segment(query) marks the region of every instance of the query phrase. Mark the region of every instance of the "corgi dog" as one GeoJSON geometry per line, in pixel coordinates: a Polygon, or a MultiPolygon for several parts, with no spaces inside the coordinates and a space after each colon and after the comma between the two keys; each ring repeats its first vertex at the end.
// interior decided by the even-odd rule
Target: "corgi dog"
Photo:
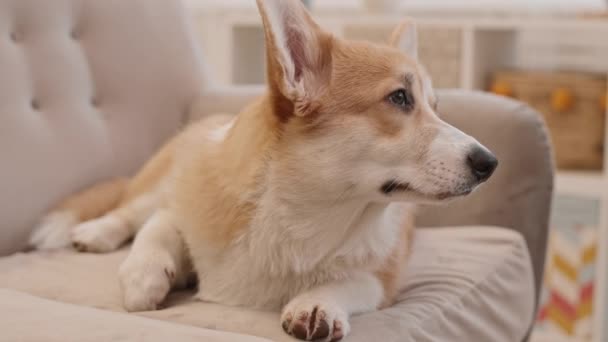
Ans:
{"type": "Polygon", "coordinates": [[[385,45],[343,40],[320,29],[299,0],[257,0],[265,35],[267,59],[267,93],[235,116],[211,116],[192,124],[171,140],[131,179],[105,182],[69,198],[45,217],[30,240],[35,247],[46,248],[71,242],[79,251],[112,252],[134,236],[133,245],[118,274],[127,311],[155,310],[171,290],[185,286],[192,272],[198,276],[197,299],[236,306],[281,310],[280,323],[285,332],[303,340],[338,341],[349,333],[349,316],[391,305],[398,290],[397,282],[408,258],[416,203],[438,203],[469,194],[492,175],[498,163],[493,154],[473,138],[442,121],[436,112],[437,102],[430,79],[418,60],[416,28],[410,21],[404,21],[394,31],[385,45]]]}

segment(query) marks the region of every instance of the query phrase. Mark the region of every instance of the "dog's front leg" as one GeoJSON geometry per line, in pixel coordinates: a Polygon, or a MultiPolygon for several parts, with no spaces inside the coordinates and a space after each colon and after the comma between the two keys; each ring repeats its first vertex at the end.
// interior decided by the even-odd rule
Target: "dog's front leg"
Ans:
{"type": "Polygon", "coordinates": [[[120,267],[119,278],[123,296],[124,307],[129,311],[155,310],[172,288],[184,286],[190,273],[190,265],[183,241],[175,226],[175,221],[168,210],[160,210],[151,217],[137,235],[129,254],[120,267]]]}
{"type": "Polygon", "coordinates": [[[348,278],[326,284],[302,293],[293,298],[284,308],[281,317],[281,323],[284,330],[289,334],[303,340],[314,340],[337,341],[347,335],[350,329],[348,319],[351,314],[369,311],[377,309],[383,300],[383,287],[380,281],[373,273],[361,271],[353,274],[348,278]]]}

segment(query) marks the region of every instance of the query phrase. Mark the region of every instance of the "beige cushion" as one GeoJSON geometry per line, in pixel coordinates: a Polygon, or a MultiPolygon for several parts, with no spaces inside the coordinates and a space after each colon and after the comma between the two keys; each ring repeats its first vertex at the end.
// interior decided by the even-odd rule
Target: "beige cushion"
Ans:
{"type": "MultiPolygon", "coordinates": [[[[353,331],[347,341],[482,341],[505,342],[520,341],[525,334],[533,317],[534,297],[533,277],[529,254],[521,236],[511,230],[487,227],[423,229],[416,233],[413,253],[398,304],[385,310],[359,315],[352,318],[353,331]]],[[[10,288],[44,298],[75,304],[123,312],[115,271],[127,252],[123,250],[109,255],[76,254],[70,251],[20,254],[0,259],[0,288],[10,288]]],[[[172,296],[166,309],[137,314],[143,316],[200,327],[254,335],[278,341],[294,341],[284,334],[279,324],[278,314],[192,301],[189,293],[179,293],[172,296]]],[[[7,327],[12,331],[29,322],[27,312],[4,310],[1,314],[17,316],[12,318],[13,324],[7,327]]]]}
{"type": "Polygon", "coordinates": [[[201,90],[202,76],[200,56],[195,51],[179,1],[153,0],[108,0],[98,1],[76,0],[2,0],[0,5],[0,154],[2,161],[0,180],[0,255],[8,254],[23,247],[31,228],[41,214],[63,197],[97,181],[114,176],[131,174],[181,125],[192,100],[201,90]]]}
{"type": "Polygon", "coordinates": [[[0,299],[3,311],[11,313],[2,317],[2,341],[41,342],[54,342],[77,341],[81,342],[114,341],[129,341],[164,342],[168,341],[193,342],[232,342],[236,341],[251,342],[263,342],[268,340],[251,336],[222,332],[163,322],[144,318],[133,315],[121,314],[46,300],[11,290],[0,289],[0,299]]]}

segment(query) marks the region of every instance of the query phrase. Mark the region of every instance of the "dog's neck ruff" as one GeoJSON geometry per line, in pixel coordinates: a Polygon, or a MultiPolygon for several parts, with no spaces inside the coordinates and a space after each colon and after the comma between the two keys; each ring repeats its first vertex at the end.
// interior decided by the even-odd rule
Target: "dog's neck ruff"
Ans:
{"type": "Polygon", "coordinates": [[[373,203],[357,200],[339,200],[311,201],[305,198],[295,199],[294,193],[285,193],[275,189],[269,189],[261,196],[248,238],[251,255],[257,257],[259,266],[275,275],[306,274],[315,272],[339,261],[346,266],[363,267],[373,267],[386,257],[398,234],[403,212],[403,204],[373,203]]]}

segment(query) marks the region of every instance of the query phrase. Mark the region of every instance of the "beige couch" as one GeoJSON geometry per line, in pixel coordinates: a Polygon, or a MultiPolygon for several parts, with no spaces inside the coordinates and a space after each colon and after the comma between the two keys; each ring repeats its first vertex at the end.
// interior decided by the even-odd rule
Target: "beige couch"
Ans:
{"type": "MultiPolygon", "coordinates": [[[[177,2],[164,0],[52,0],[0,0],[0,203],[0,301],[3,311],[0,320],[0,341],[107,341],[111,340],[176,341],[292,341],[279,327],[278,314],[192,301],[188,292],[172,295],[166,309],[129,315],[122,310],[115,272],[127,249],[107,255],[78,254],[72,251],[20,253],[36,220],[60,198],[95,182],[115,176],[132,174],[161,144],[189,119],[189,109],[196,105],[200,113],[235,112],[259,93],[260,89],[216,89],[204,77],[202,54],[196,49],[183,12],[177,2]]],[[[535,297],[542,275],[553,175],[549,146],[543,124],[535,113],[520,103],[488,95],[462,91],[440,91],[440,111],[445,119],[472,135],[496,152],[501,164],[492,180],[473,196],[440,208],[425,208],[420,218],[420,226],[459,226],[419,230],[399,301],[393,308],[352,317],[353,332],[346,341],[519,341],[524,339],[534,315],[535,297]]]]}

